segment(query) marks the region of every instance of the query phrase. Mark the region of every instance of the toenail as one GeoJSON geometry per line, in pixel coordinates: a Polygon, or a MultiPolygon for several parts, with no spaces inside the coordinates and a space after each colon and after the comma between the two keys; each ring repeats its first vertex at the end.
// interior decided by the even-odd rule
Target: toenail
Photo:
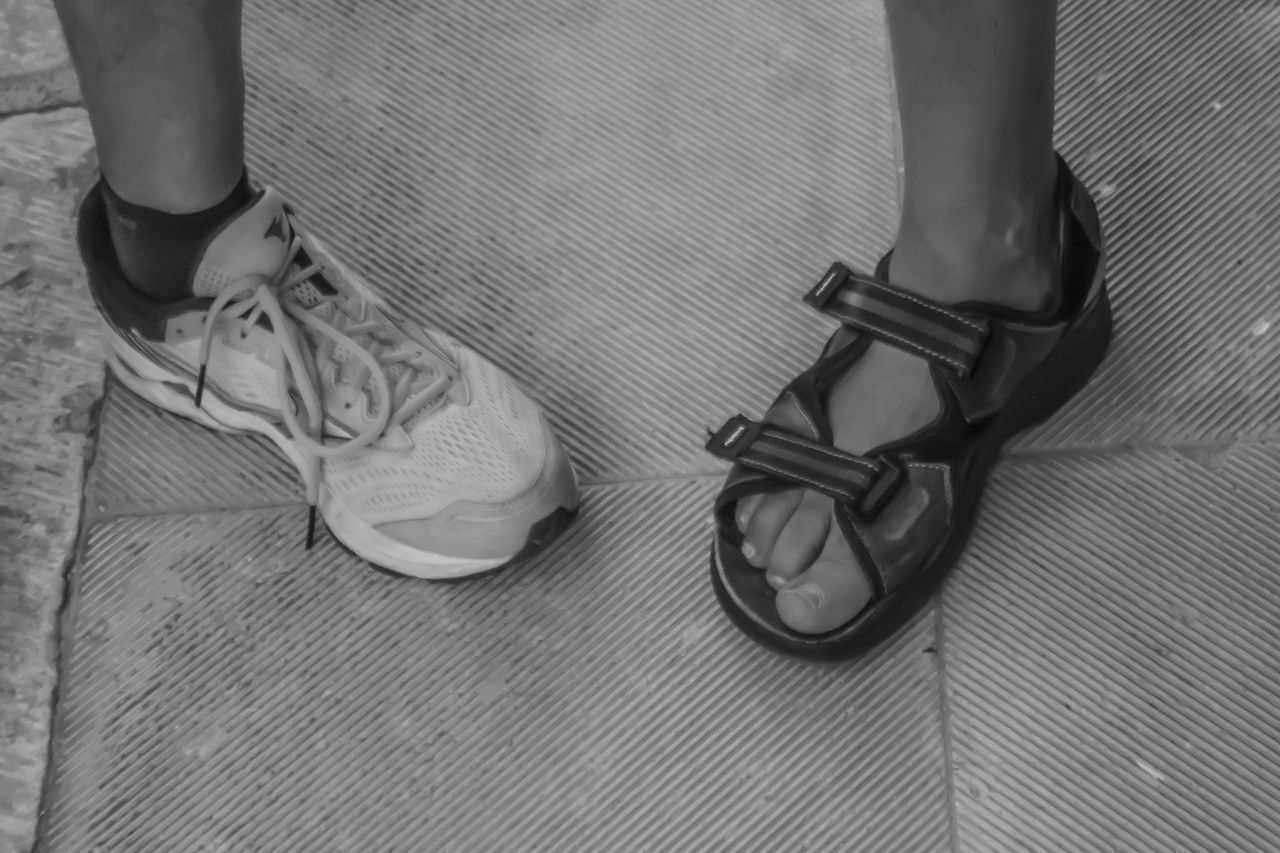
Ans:
{"type": "Polygon", "coordinates": [[[786,597],[801,601],[808,609],[816,611],[825,602],[825,595],[819,586],[812,584],[804,584],[797,587],[786,589],[779,593],[779,599],[786,597]]]}
{"type": "Polygon", "coordinates": [[[776,590],[781,590],[787,584],[788,580],[787,578],[774,574],[766,574],[766,582],[776,590]]]}
{"type": "Polygon", "coordinates": [[[758,553],[754,546],[749,543],[744,542],[741,548],[741,552],[744,558],[749,561],[755,559],[758,553]]]}

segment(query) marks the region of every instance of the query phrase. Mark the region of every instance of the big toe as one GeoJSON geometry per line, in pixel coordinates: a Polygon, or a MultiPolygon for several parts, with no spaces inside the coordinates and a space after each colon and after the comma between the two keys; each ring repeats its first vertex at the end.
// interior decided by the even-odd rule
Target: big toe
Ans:
{"type": "Polygon", "coordinates": [[[858,563],[837,525],[831,524],[821,552],[808,568],[791,579],[777,595],[776,605],[779,618],[791,629],[803,634],[818,634],[837,629],[854,619],[872,599],[872,589],[868,576],[858,563]]]}

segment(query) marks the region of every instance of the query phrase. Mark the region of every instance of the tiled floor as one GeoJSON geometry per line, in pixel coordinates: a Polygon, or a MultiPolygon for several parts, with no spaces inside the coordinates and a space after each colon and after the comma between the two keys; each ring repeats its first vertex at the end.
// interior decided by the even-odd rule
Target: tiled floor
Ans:
{"type": "MultiPolygon", "coordinates": [[[[890,86],[878,0],[806,3],[800,12],[765,3],[352,4],[250,1],[246,28],[253,170],[292,196],[316,228],[409,310],[450,328],[514,371],[547,406],[588,484],[584,514],[567,539],[530,566],[458,586],[398,582],[371,572],[330,542],[302,552],[303,509],[293,475],[260,441],[216,436],[146,407],[109,382],[85,501],[84,553],[71,570],[56,735],[40,847],[51,851],[543,849],[1133,851],[1280,850],[1280,750],[1271,709],[1280,691],[1280,581],[1276,580],[1280,298],[1269,274],[1280,248],[1280,158],[1274,155],[1280,16],[1266,3],[1063,1],[1059,57],[1060,145],[1098,196],[1109,238],[1119,338],[1101,377],[1062,417],[1021,441],[995,477],[974,543],[941,601],[873,659],[850,666],[805,666],[761,652],[725,623],[706,581],[707,515],[721,469],[699,451],[704,428],[739,409],[756,414],[829,330],[796,299],[832,258],[873,261],[891,233],[896,185],[890,86]]],[[[75,192],[92,176],[82,111],[4,117],[0,137],[22,155],[23,183],[5,178],[5,264],[21,227],[41,259],[11,296],[57,291],[73,301],[23,309],[87,323],[68,231],[75,192]]],[[[0,567],[0,590],[41,578],[38,606],[0,662],[5,690],[12,660],[44,674],[59,572],[70,546],[18,521],[19,572],[0,567]],[[35,540],[55,542],[62,559],[31,559],[35,540]]],[[[0,844],[29,830],[36,789],[0,796],[0,844]]],[[[34,35],[0,57],[54,80],[62,60],[34,35]]],[[[48,706],[30,702],[0,722],[36,744],[48,706]]],[[[77,331],[72,388],[92,389],[91,334],[77,331]]],[[[0,494],[36,507],[73,505],[21,480],[0,494]]],[[[29,4],[0,3],[9,19],[51,28],[29,4]]],[[[85,438],[43,438],[73,457],[85,438]]],[[[37,411],[11,391],[4,413],[37,411]]]]}

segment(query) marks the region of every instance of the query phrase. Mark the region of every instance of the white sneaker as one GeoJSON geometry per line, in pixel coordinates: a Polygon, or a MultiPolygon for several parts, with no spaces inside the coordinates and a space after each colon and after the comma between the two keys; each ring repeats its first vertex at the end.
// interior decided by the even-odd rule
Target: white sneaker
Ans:
{"type": "Polygon", "coordinates": [[[307,234],[276,191],[265,188],[209,242],[195,274],[190,298],[177,303],[159,303],[126,282],[115,256],[99,186],[87,195],[80,212],[79,240],[92,294],[104,319],[108,364],[126,386],[153,404],[218,430],[255,432],[268,436],[299,469],[313,512],[306,540],[310,546],[316,507],[336,538],[362,558],[398,573],[423,578],[458,578],[490,570],[540,550],[565,528],[575,515],[579,498],[572,465],[537,407],[502,370],[446,335],[411,324],[307,234]]]}

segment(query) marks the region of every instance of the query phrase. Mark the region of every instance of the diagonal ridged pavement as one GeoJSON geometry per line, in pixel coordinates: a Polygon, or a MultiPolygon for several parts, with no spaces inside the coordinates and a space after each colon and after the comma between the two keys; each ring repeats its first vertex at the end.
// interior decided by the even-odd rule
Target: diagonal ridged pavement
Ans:
{"type": "MultiPolygon", "coordinates": [[[[1272,710],[1280,694],[1277,552],[1280,302],[1270,275],[1280,249],[1280,163],[1272,145],[1280,95],[1280,15],[1264,2],[1063,3],[1059,57],[1059,144],[1098,198],[1109,240],[1118,340],[1100,378],[1058,419],[1020,440],[994,476],[975,541],[940,601],[872,659],[848,666],[804,666],[755,649],[719,616],[705,574],[709,507],[722,469],[700,452],[702,430],[734,411],[758,413],[829,332],[797,299],[832,258],[872,262],[891,235],[898,173],[887,50],[878,2],[643,4],[292,3],[249,3],[246,26],[252,169],[293,197],[314,227],[409,311],[452,329],[514,372],[547,407],[588,483],[583,516],[561,544],[526,567],[457,586],[399,582],[369,571],[327,539],[309,554],[298,547],[304,516],[295,477],[262,441],[211,435],[106,384],[62,630],[59,704],[38,849],[53,851],[598,850],[1175,851],[1280,849],[1280,751],[1272,710]]],[[[5,227],[34,229],[50,263],[32,265],[31,285],[82,294],[67,234],[75,194],[91,177],[83,112],[62,110],[0,121],[29,164],[5,227]]],[[[70,98],[55,38],[15,40],[31,71],[10,87],[9,113],[70,98]]],[[[8,814],[0,796],[0,845],[34,825],[32,805],[8,814]]],[[[18,718],[35,744],[48,709],[33,700],[18,718]]],[[[25,25],[47,34],[52,20],[26,9],[25,25]]],[[[30,786],[9,801],[34,803],[30,786]]]]}

